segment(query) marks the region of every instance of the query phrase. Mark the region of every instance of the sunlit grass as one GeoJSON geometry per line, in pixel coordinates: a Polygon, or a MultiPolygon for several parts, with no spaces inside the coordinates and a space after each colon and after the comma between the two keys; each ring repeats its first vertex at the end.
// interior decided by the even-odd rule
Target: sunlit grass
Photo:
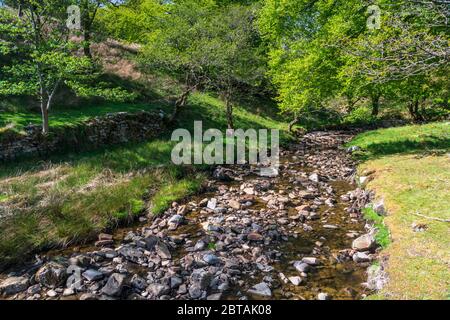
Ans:
{"type": "Polygon", "coordinates": [[[450,219],[450,198],[448,194],[450,183],[450,162],[448,144],[449,125],[445,123],[435,123],[422,126],[412,126],[379,130],[360,135],[351,143],[360,146],[365,150],[371,150],[367,161],[360,166],[361,172],[374,170],[373,179],[367,186],[376,192],[377,197],[383,198],[389,213],[384,222],[390,232],[392,241],[382,254],[389,257],[387,267],[389,282],[385,288],[377,294],[377,298],[398,299],[447,299],[450,286],[450,236],[450,226],[446,223],[416,216],[416,212],[431,218],[450,219]],[[383,155],[373,153],[373,145],[394,144],[401,145],[401,148],[390,149],[383,155]],[[413,223],[426,225],[426,229],[421,232],[415,232],[412,227],[413,223]],[[403,141],[414,141],[409,149],[403,141]],[[437,145],[433,142],[442,141],[437,145]]]}

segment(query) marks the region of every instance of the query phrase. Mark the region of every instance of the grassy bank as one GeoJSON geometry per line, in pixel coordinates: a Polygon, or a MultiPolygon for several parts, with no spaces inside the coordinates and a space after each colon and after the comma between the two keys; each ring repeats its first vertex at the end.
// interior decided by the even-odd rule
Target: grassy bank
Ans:
{"type": "MultiPolygon", "coordinates": [[[[40,249],[62,246],[91,239],[101,231],[112,229],[122,222],[131,220],[137,215],[148,213],[158,214],[166,210],[171,203],[197,191],[206,175],[202,167],[191,168],[172,165],[170,157],[173,145],[169,136],[162,136],[157,140],[111,147],[103,150],[81,154],[56,155],[50,159],[33,159],[17,163],[3,164],[0,171],[0,210],[14,214],[9,218],[0,221],[0,264],[4,265],[26,259],[30,253],[40,249]]],[[[211,128],[226,129],[225,109],[223,103],[212,95],[197,93],[190,99],[189,104],[180,116],[179,127],[191,129],[195,120],[202,120],[204,129],[211,128]]],[[[235,108],[235,122],[237,128],[269,128],[286,129],[287,125],[273,114],[266,112],[267,108],[266,101],[256,101],[253,105],[244,102],[235,108]]],[[[80,119],[80,114],[100,115],[112,111],[109,107],[104,110],[82,112],[78,109],[73,116],[56,112],[51,121],[55,124],[71,119],[80,119]]],[[[123,109],[118,107],[117,111],[142,110],[133,106],[123,109]]],[[[148,108],[156,107],[170,111],[170,105],[155,105],[148,108]]],[[[284,134],[284,139],[290,138],[284,134]]]]}
{"type": "Polygon", "coordinates": [[[375,171],[372,176],[373,180],[368,184],[368,188],[374,190],[379,198],[383,198],[389,212],[388,216],[383,220],[390,232],[392,242],[382,251],[382,255],[388,257],[387,272],[389,279],[388,285],[372,298],[383,299],[448,299],[450,291],[450,227],[449,223],[431,219],[435,218],[445,220],[450,219],[450,198],[448,194],[450,183],[450,124],[445,122],[416,126],[409,126],[378,130],[364,133],[356,137],[350,144],[362,147],[362,151],[358,156],[363,161],[359,168],[361,172],[375,171]],[[414,230],[413,224],[425,227],[425,231],[414,230]],[[417,215],[418,213],[429,218],[424,218],[417,215]]]}

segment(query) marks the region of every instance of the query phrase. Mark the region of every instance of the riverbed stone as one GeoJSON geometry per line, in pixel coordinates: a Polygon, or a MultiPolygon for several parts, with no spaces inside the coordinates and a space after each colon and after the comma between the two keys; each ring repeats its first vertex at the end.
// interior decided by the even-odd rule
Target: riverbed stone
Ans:
{"type": "Polygon", "coordinates": [[[160,241],[155,246],[156,253],[163,259],[171,259],[172,257],[168,247],[166,244],[160,241]]]}
{"type": "Polygon", "coordinates": [[[317,258],[313,257],[304,257],[303,259],[302,257],[302,262],[312,266],[316,266],[320,264],[320,262],[317,258]]]}
{"type": "Polygon", "coordinates": [[[0,294],[2,294],[7,295],[7,296],[16,294],[23,291],[27,290],[29,283],[29,281],[27,277],[11,277],[1,282],[0,287],[0,294]]]}
{"type": "Polygon", "coordinates": [[[102,289],[101,292],[109,296],[119,296],[122,292],[126,280],[126,276],[122,274],[117,273],[113,273],[109,278],[106,284],[102,289]]]}
{"type": "Polygon", "coordinates": [[[367,253],[363,252],[357,252],[352,256],[354,262],[359,263],[370,262],[371,260],[370,256],[367,253]]]}
{"type": "Polygon", "coordinates": [[[293,265],[296,270],[301,273],[310,271],[311,267],[310,265],[301,261],[295,261],[293,265]]]}
{"type": "Polygon", "coordinates": [[[385,209],[384,199],[381,199],[377,201],[373,204],[373,209],[378,215],[385,216],[386,214],[386,207],[385,209]]]}
{"type": "Polygon", "coordinates": [[[288,278],[291,283],[296,286],[299,286],[302,282],[302,278],[297,276],[292,276],[294,277],[290,277],[288,278]]]}
{"type": "Polygon", "coordinates": [[[150,284],[147,288],[147,292],[148,292],[155,298],[157,298],[170,292],[170,287],[166,285],[158,283],[152,283],[154,284],[150,284]]]}
{"type": "Polygon", "coordinates": [[[370,234],[366,234],[359,237],[353,241],[352,246],[353,249],[359,251],[367,251],[372,249],[376,246],[376,242],[374,236],[370,234]]]}
{"type": "Polygon", "coordinates": [[[220,261],[220,259],[215,255],[210,253],[203,255],[203,260],[210,265],[214,265],[219,263],[220,261]]]}
{"type": "Polygon", "coordinates": [[[89,269],[82,273],[82,275],[86,280],[91,281],[96,281],[102,279],[104,276],[104,274],[96,270],[92,269],[89,269]]]}
{"type": "Polygon", "coordinates": [[[248,290],[248,293],[251,294],[264,297],[272,297],[272,292],[270,288],[267,283],[263,282],[262,282],[255,285],[248,290]]]}
{"type": "Polygon", "coordinates": [[[321,292],[320,294],[319,292],[317,299],[320,300],[329,300],[331,299],[329,295],[326,293],[321,292]]]}
{"type": "Polygon", "coordinates": [[[51,289],[53,289],[63,284],[68,276],[67,272],[65,267],[60,264],[53,262],[49,262],[43,266],[36,272],[35,277],[36,282],[40,283],[41,285],[51,289]]]}

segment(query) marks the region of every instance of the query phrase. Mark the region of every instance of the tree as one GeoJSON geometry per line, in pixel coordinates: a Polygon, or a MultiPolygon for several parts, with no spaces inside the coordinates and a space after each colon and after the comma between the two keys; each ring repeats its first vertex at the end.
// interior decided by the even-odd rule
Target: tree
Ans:
{"type": "Polygon", "coordinates": [[[14,58],[10,59],[6,65],[0,65],[5,80],[0,80],[0,95],[26,95],[35,96],[39,100],[42,119],[42,130],[43,134],[49,133],[49,112],[52,107],[54,99],[60,89],[64,85],[74,90],[78,95],[85,96],[93,95],[106,97],[111,96],[125,99],[132,96],[123,90],[115,88],[110,89],[105,87],[102,83],[93,85],[93,81],[89,82],[95,74],[95,68],[89,59],[77,55],[77,45],[70,41],[70,31],[66,26],[66,13],[68,2],[53,0],[38,1],[34,0],[22,0],[22,7],[23,17],[13,16],[9,9],[0,9],[2,36],[7,41],[0,41],[5,46],[0,54],[13,53],[14,58]]]}
{"type": "Polygon", "coordinates": [[[309,113],[314,109],[320,109],[326,101],[341,92],[343,84],[339,75],[342,67],[346,62],[340,47],[336,44],[338,40],[347,34],[358,31],[358,21],[353,21],[344,16],[343,12],[350,16],[355,14],[358,8],[353,1],[341,1],[333,2],[327,1],[295,0],[280,1],[274,0],[266,0],[259,19],[259,28],[270,49],[269,57],[270,75],[272,80],[278,91],[278,98],[282,112],[292,114],[295,123],[302,113],[309,113]]]}
{"type": "MultiPolygon", "coordinates": [[[[233,128],[233,100],[236,96],[236,90],[245,85],[255,85],[264,75],[262,55],[260,51],[260,41],[258,33],[253,23],[256,17],[253,7],[240,5],[218,4],[211,0],[180,0],[165,4],[155,4],[155,0],[152,5],[157,7],[153,13],[146,11],[152,17],[146,17],[146,21],[153,21],[154,29],[144,36],[144,48],[140,57],[141,65],[148,70],[168,75],[182,83],[183,88],[180,97],[176,100],[171,120],[175,120],[180,111],[186,104],[190,94],[198,88],[209,88],[218,90],[226,105],[227,111],[228,126],[233,128]]],[[[142,3],[150,7],[151,0],[147,0],[142,3]]]]}
{"type": "Polygon", "coordinates": [[[266,63],[260,37],[258,31],[254,22],[256,18],[255,8],[251,6],[235,5],[229,5],[218,10],[203,28],[208,29],[208,36],[203,38],[202,44],[204,56],[202,60],[205,64],[204,66],[207,76],[210,81],[209,85],[214,89],[218,90],[226,105],[227,123],[230,129],[234,129],[233,116],[233,103],[238,97],[244,87],[259,87],[265,78],[266,68],[266,63]]]}
{"type": "Polygon", "coordinates": [[[150,7],[149,1],[155,10],[151,12],[145,11],[152,16],[144,19],[156,21],[155,27],[140,40],[145,44],[139,59],[142,67],[155,73],[168,75],[182,83],[182,93],[176,101],[170,120],[174,122],[180,111],[186,104],[191,93],[200,86],[205,84],[207,80],[202,59],[205,50],[201,45],[207,30],[203,29],[203,21],[212,15],[212,11],[215,7],[215,2],[208,0],[182,0],[166,4],[162,4],[155,0],[148,0],[143,2],[150,7]]]}

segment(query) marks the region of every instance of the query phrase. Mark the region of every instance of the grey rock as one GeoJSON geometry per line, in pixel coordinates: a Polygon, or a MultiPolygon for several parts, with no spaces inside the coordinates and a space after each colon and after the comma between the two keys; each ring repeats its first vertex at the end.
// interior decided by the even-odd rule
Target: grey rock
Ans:
{"type": "Polygon", "coordinates": [[[377,214],[382,216],[386,215],[386,209],[384,204],[384,200],[382,199],[381,199],[373,204],[373,209],[377,214]]]}
{"type": "Polygon", "coordinates": [[[263,282],[260,283],[255,285],[250,289],[249,288],[248,293],[260,296],[267,297],[271,297],[272,295],[271,289],[270,288],[267,283],[263,282]]]}
{"type": "Polygon", "coordinates": [[[221,300],[222,296],[222,294],[220,293],[215,293],[217,294],[212,294],[207,297],[207,300],[211,300],[212,301],[217,300],[221,300]]]}
{"type": "Polygon", "coordinates": [[[356,252],[352,257],[355,262],[358,263],[370,262],[371,260],[370,256],[363,252],[356,252]]]}
{"type": "Polygon", "coordinates": [[[372,249],[376,246],[376,242],[374,237],[370,234],[366,234],[359,237],[353,241],[352,246],[353,249],[359,251],[368,251],[372,249]]]}
{"type": "Polygon", "coordinates": [[[288,278],[291,283],[296,286],[299,286],[301,284],[302,280],[302,278],[297,276],[293,276],[295,277],[290,277],[288,278]]]}
{"type": "Polygon", "coordinates": [[[156,253],[163,259],[171,259],[171,254],[166,244],[160,241],[155,246],[156,253]]]}
{"type": "Polygon", "coordinates": [[[198,284],[201,289],[204,290],[211,284],[212,276],[212,274],[207,271],[203,269],[195,269],[192,273],[190,278],[191,282],[191,283],[198,284]]]}
{"type": "Polygon", "coordinates": [[[153,297],[157,298],[170,292],[170,287],[166,285],[157,283],[152,283],[154,284],[150,284],[147,288],[147,290],[153,297]]]}
{"type": "Polygon", "coordinates": [[[219,263],[220,261],[220,260],[216,255],[212,254],[208,253],[210,254],[206,254],[203,256],[203,260],[210,265],[214,265],[219,263]]]}
{"type": "Polygon", "coordinates": [[[184,219],[183,216],[176,214],[177,215],[173,215],[168,221],[169,224],[173,224],[177,225],[182,223],[183,219],[184,219]]]}
{"type": "Polygon", "coordinates": [[[86,300],[98,300],[97,296],[91,293],[85,293],[80,296],[79,300],[83,301],[86,300]]]}
{"type": "Polygon", "coordinates": [[[41,288],[42,288],[40,284],[37,284],[32,286],[27,289],[27,294],[32,295],[38,294],[41,290],[41,288]]]}
{"type": "Polygon", "coordinates": [[[91,281],[96,281],[101,279],[104,277],[103,273],[102,273],[98,271],[93,269],[90,269],[82,273],[82,275],[86,280],[91,281]]]}
{"type": "Polygon", "coordinates": [[[50,262],[40,268],[35,275],[35,280],[43,286],[52,289],[57,287],[63,284],[67,277],[66,268],[59,264],[52,262],[50,262]]]}
{"type": "Polygon", "coordinates": [[[308,177],[309,179],[310,180],[317,183],[320,181],[319,177],[317,173],[314,173],[312,174],[308,177]]]}
{"type": "Polygon", "coordinates": [[[202,289],[199,284],[194,284],[189,287],[189,294],[192,299],[198,299],[202,296],[204,291],[202,289]]]}
{"type": "Polygon", "coordinates": [[[212,209],[210,210],[215,210],[217,206],[217,199],[215,198],[213,198],[209,200],[207,204],[207,208],[212,209]]]}
{"type": "Polygon", "coordinates": [[[136,274],[135,274],[130,281],[131,286],[139,290],[143,290],[147,287],[147,283],[145,279],[136,274]]]}
{"type": "Polygon", "coordinates": [[[136,248],[131,247],[127,245],[122,247],[118,250],[118,253],[124,257],[129,261],[137,263],[139,260],[139,259],[143,257],[143,252],[140,250],[136,248]]]}
{"type": "Polygon", "coordinates": [[[321,292],[320,294],[319,292],[317,299],[320,300],[330,300],[330,296],[326,293],[321,292]]]}
{"type": "Polygon", "coordinates": [[[109,278],[106,284],[102,289],[101,292],[109,296],[119,296],[122,292],[126,280],[126,276],[122,274],[117,273],[113,273],[109,278]]]}
{"type": "Polygon", "coordinates": [[[174,276],[170,278],[170,287],[173,288],[178,288],[183,282],[183,281],[180,277],[174,276]]]}
{"type": "Polygon", "coordinates": [[[296,270],[301,273],[305,272],[305,273],[309,271],[311,269],[310,265],[301,261],[295,261],[294,264],[293,264],[296,270]]]}
{"type": "Polygon", "coordinates": [[[194,250],[197,251],[201,251],[205,249],[206,248],[206,244],[203,240],[199,240],[194,247],[194,250]]]}
{"type": "Polygon", "coordinates": [[[55,297],[59,294],[54,290],[52,289],[46,292],[47,296],[53,298],[51,297],[55,297]]]}
{"type": "Polygon", "coordinates": [[[320,264],[320,262],[317,258],[313,257],[304,257],[302,260],[302,262],[312,266],[316,266],[320,264]]]}
{"type": "Polygon", "coordinates": [[[25,291],[28,288],[29,282],[28,278],[24,277],[11,277],[1,282],[0,287],[0,293],[2,293],[8,296],[9,295],[13,295],[17,293],[25,291]]]}
{"type": "Polygon", "coordinates": [[[64,288],[63,295],[64,296],[71,296],[75,294],[75,290],[71,288],[66,288],[65,290],[64,288]]]}

